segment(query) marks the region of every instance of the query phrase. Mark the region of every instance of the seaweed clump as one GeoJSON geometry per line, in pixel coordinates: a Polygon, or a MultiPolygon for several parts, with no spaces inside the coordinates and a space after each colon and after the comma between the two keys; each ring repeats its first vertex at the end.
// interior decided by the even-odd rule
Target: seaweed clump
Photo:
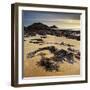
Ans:
{"type": "Polygon", "coordinates": [[[40,61],[36,63],[38,64],[38,65],[43,67],[46,71],[52,71],[50,72],[55,71],[59,71],[59,64],[56,62],[50,59],[51,58],[42,57],[40,61]]]}
{"type": "Polygon", "coordinates": [[[27,57],[30,58],[34,57],[36,53],[44,50],[48,50],[55,56],[53,56],[49,58],[45,57],[45,54],[43,53],[38,54],[41,56],[40,62],[39,60],[37,63],[38,65],[43,67],[46,71],[59,71],[60,65],[60,63],[64,63],[64,61],[65,61],[71,64],[75,63],[74,57],[80,59],[80,52],[76,53],[78,54],[73,53],[77,51],[78,50],[74,50],[70,48],[66,49],[68,50],[60,49],[55,48],[55,46],[48,46],[46,47],[40,48],[30,53],[28,53],[27,57]]]}

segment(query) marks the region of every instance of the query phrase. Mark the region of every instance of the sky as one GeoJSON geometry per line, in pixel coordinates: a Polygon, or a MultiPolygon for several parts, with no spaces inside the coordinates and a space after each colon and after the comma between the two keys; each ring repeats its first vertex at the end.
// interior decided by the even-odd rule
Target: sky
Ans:
{"type": "Polygon", "coordinates": [[[40,22],[49,26],[55,25],[59,28],[64,29],[76,29],[76,30],[80,29],[80,14],[66,13],[58,12],[60,13],[56,12],[49,12],[35,11],[28,11],[24,10],[26,11],[22,11],[22,15],[23,25],[26,26],[31,25],[31,24],[40,22]]]}

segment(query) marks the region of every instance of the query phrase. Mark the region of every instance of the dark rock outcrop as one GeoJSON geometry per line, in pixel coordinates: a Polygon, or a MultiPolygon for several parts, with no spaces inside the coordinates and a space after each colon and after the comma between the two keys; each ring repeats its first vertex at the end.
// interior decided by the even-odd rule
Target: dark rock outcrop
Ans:
{"type": "Polygon", "coordinates": [[[50,35],[59,36],[63,36],[67,38],[73,39],[80,40],[80,31],[78,30],[79,31],[75,31],[68,29],[58,29],[57,26],[54,25],[50,27],[46,25],[39,22],[40,23],[33,23],[33,24],[26,27],[24,27],[24,36],[28,37],[29,36],[35,36],[36,34],[43,35],[50,35]]]}

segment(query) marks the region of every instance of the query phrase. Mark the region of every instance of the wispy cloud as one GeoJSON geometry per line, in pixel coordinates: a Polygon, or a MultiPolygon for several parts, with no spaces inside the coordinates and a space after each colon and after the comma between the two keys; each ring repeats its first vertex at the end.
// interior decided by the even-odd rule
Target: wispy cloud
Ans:
{"type": "Polygon", "coordinates": [[[36,22],[41,22],[47,25],[51,26],[52,25],[56,25],[60,28],[80,28],[80,14],[76,14],[64,13],[53,13],[55,12],[51,13],[47,12],[42,12],[28,11],[23,11],[23,24],[26,25],[26,26],[36,22]]]}

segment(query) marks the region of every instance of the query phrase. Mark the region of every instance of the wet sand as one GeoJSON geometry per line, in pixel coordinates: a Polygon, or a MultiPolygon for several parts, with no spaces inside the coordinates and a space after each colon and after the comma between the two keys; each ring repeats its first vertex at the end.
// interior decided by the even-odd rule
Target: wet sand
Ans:
{"type": "MultiPolygon", "coordinates": [[[[30,43],[29,42],[31,38],[39,38],[39,36],[29,37],[25,37],[24,40],[25,38],[24,45],[24,77],[32,77],[47,76],[57,76],[72,75],[79,75],[80,73],[80,60],[79,60],[75,58],[74,58],[76,62],[72,64],[71,64],[67,62],[62,63],[58,64],[60,65],[58,73],[57,71],[51,71],[53,72],[47,71],[41,66],[38,66],[37,64],[38,60],[39,62],[41,57],[39,54],[41,52],[36,53],[36,55],[32,58],[27,58],[27,54],[38,49],[39,48],[45,47],[48,46],[54,46],[59,49],[65,49],[65,51],[68,47],[69,46],[58,45],[60,44],[56,44],[54,43],[59,43],[64,42],[75,46],[73,48],[77,50],[79,50],[80,46],[80,41],[79,41],[72,39],[68,39],[64,37],[59,37],[48,35],[46,36],[48,37],[43,39],[45,43],[42,45],[30,43]]],[[[44,53],[45,53],[45,57],[49,57],[48,58],[53,56],[53,54],[52,54],[47,50],[43,50],[45,51],[40,51],[44,53]]]]}

